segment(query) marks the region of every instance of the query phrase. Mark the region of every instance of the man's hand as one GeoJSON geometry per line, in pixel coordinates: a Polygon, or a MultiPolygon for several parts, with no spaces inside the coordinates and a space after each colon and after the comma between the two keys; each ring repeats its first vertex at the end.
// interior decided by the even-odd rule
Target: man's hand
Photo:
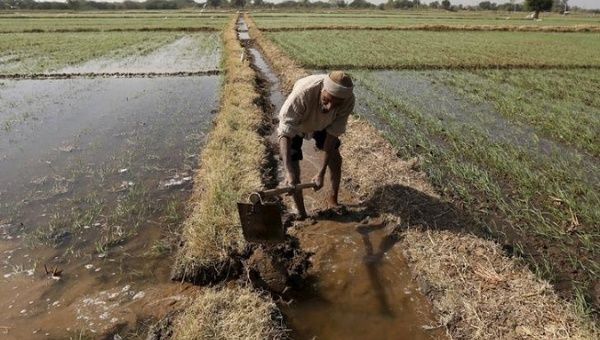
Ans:
{"type": "Polygon", "coordinates": [[[285,182],[285,186],[294,186],[298,184],[299,184],[299,182],[295,177],[291,169],[286,171],[285,182]]]}
{"type": "Polygon", "coordinates": [[[323,186],[324,182],[324,175],[323,173],[319,173],[312,178],[312,183],[313,183],[317,186],[313,189],[316,191],[320,190],[323,186]]]}

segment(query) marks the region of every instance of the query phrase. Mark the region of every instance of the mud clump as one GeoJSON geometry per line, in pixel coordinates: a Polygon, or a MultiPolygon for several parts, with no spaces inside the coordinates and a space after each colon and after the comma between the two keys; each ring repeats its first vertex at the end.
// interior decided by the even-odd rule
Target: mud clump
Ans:
{"type": "Polygon", "coordinates": [[[172,339],[173,335],[173,325],[176,313],[169,313],[169,314],[150,327],[147,335],[146,340],[161,340],[172,339]]]}
{"type": "Polygon", "coordinates": [[[285,242],[280,244],[271,246],[263,245],[258,246],[246,263],[246,267],[248,272],[248,276],[255,287],[267,290],[276,294],[282,294],[290,288],[295,289],[301,289],[308,276],[308,270],[311,265],[310,258],[312,254],[301,249],[298,238],[288,236],[285,242]]]}
{"type": "Polygon", "coordinates": [[[192,261],[184,262],[182,256],[178,257],[171,273],[171,280],[175,281],[188,282],[197,285],[208,285],[226,281],[234,280],[240,277],[244,270],[243,261],[249,257],[252,252],[253,247],[249,246],[241,253],[231,251],[229,255],[219,262],[214,262],[207,265],[198,265],[192,261]]]}

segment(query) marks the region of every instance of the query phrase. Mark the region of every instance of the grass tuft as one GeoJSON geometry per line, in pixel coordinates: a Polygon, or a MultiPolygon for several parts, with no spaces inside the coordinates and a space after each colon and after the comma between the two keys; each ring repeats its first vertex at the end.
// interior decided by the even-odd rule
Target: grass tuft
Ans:
{"type": "Polygon", "coordinates": [[[282,339],[286,337],[286,330],[283,324],[282,317],[273,301],[260,295],[256,291],[243,287],[237,287],[231,288],[227,287],[221,289],[207,288],[201,292],[191,306],[186,309],[175,321],[173,338],[181,340],[204,339],[282,339]]]}

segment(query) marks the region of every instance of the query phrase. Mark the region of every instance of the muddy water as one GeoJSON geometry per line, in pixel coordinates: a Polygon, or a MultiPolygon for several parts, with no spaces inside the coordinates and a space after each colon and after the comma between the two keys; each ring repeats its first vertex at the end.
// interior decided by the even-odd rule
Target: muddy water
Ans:
{"type": "MultiPolygon", "coordinates": [[[[291,302],[280,306],[287,317],[287,322],[293,331],[292,337],[299,339],[430,339],[444,338],[443,332],[435,328],[429,304],[411,279],[410,273],[401,251],[396,245],[397,237],[392,225],[388,225],[376,217],[372,217],[357,203],[357,199],[343,189],[340,195],[341,202],[350,206],[348,213],[340,216],[324,210],[325,189],[318,192],[306,191],[305,198],[307,209],[314,217],[305,222],[298,223],[288,232],[300,240],[303,250],[313,251],[311,274],[314,280],[305,291],[300,292],[291,302]]],[[[256,66],[264,78],[270,82],[270,100],[273,105],[273,114],[277,113],[285,98],[280,88],[279,80],[257,49],[250,47],[249,51],[256,66]]],[[[303,147],[304,159],[301,163],[302,181],[309,181],[320,165],[322,155],[314,149],[314,142],[305,142],[303,147]]],[[[271,136],[271,142],[276,143],[276,136],[271,136]]]]}
{"type": "Polygon", "coordinates": [[[186,299],[187,287],[169,283],[169,271],[171,246],[184,214],[184,203],[190,192],[198,153],[218,104],[219,76],[191,77],[37,80],[3,81],[0,88],[0,240],[0,336],[13,339],[60,338],[114,334],[131,337],[145,320],[165,308],[164,304],[178,303],[186,299]]]}

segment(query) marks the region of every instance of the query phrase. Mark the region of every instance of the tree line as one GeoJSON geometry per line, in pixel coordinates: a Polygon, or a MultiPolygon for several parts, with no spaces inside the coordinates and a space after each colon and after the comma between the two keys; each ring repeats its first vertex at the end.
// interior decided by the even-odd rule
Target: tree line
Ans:
{"type": "MultiPolygon", "coordinates": [[[[376,5],[366,0],[330,0],[326,1],[288,0],[276,4],[265,0],[207,0],[203,3],[198,3],[193,0],[148,0],[141,2],[127,0],[122,2],[108,2],[84,0],[67,0],[67,2],[23,0],[0,0],[0,10],[145,10],[169,10],[189,8],[243,8],[247,7],[258,8],[309,9],[333,9],[338,8],[361,9],[379,9],[383,10],[398,9],[422,9],[429,8],[450,10],[448,11],[465,10],[534,11],[538,13],[544,11],[567,12],[571,10],[586,11],[580,8],[568,6],[568,0],[527,0],[523,3],[518,3],[514,0],[503,3],[498,3],[490,1],[483,1],[474,6],[453,5],[450,0],[430,1],[426,3],[421,0],[389,0],[385,3],[376,5]]],[[[600,13],[600,10],[592,10],[591,12],[600,13]]]]}

